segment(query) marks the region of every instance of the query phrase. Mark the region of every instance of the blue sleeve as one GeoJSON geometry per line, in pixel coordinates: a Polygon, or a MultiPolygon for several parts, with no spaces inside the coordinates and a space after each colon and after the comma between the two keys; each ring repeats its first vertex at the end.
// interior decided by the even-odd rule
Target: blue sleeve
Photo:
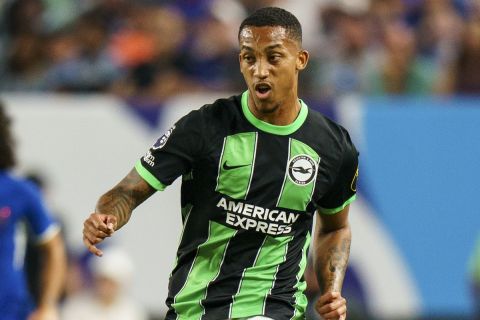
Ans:
{"type": "Polygon", "coordinates": [[[42,243],[51,239],[59,231],[59,227],[46,207],[39,191],[36,187],[30,184],[26,184],[25,193],[27,206],[26,209],[26,218],[30,226],[32,231],[36,238],[36,242],[42,243]]]}

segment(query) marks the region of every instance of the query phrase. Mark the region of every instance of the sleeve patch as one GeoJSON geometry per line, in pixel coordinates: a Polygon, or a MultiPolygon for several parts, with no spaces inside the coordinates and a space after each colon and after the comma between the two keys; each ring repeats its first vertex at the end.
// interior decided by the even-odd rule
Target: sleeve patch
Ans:
{"type": "Polygon", "coordinates": [[[176,126],[175,125],[165,132],[165,134],[160,137],[155,143],[152,147],[153,150],[161,149],[166,143],[176,126]]]}
{"type": "Polygon", "coordinates": [[[353,178],[350,186],[351,190],[351,191],[356,192],[357,187],[357,183],[359,172],[358,166],[355,173],[355,174],[353,178]]]}

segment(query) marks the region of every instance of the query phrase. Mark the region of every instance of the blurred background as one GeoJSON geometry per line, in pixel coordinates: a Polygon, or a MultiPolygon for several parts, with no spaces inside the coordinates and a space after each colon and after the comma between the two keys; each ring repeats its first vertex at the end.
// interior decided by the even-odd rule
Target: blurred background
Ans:
{"type": "MultiPolygon", "coordinates": [[[[62,223],[71,261],[63,305],[63,319],[95,319],[87,315],[76,317],[95,302],[109,306],[129,305],[121,312],[126,320],[163,318],[168,281],[181,229],[179,190],[178,182],[140,206],[128,226],[106,242],[112,253],[102,266],[82,248],[82,221],[91,213],[99,196],[121,179],[159,136],[184,114],[216,99],[246,90],[238,66],[237,30],[240,23],[252,10],[269,5],[280,6],[297,15],[304,29],[304,46],[310,53],[310,63],[300,77],[300,97],[310,106],[347,127],[360,152],[359,198],[351,207],[353,238],[351,261],[345,280],[344,294],[349,300],[349,319],[480,319],[480,211],[476,202],[480,189],[480,0],[148,0],[0,0],[0,98],[13,118],[19,161],[18,173],[36,180],[43,189],[50,208],[62,223]]],[[[318,293],[311,270],[307,269],[308,297],[313,300],[318,293]]],[[[317,319],[311,312],[307,319],[317,319]]]]}

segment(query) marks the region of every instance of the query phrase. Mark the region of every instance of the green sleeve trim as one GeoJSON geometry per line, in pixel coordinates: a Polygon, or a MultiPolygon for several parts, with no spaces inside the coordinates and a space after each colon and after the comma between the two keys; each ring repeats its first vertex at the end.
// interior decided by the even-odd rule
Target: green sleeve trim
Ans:
{"type": "Polygon", "coordinates": [[[356,199],[356,194],[353,195],[353,196],[346,201],[345,200],[344,204],[336,208],[329,209],[327,208],[319,208],[320,213],[332,215],[337,213],[341,211],[347,206],[351,203],[356,199]]]}
{"type": "Polygon", "coordinates": [[[299,99],[301,105],[301,109],[295,121],[288,125],[283,126],[275,125],[265,122],[255,117],[249,108],[248,103],[248,98],[249,92],[248,90],[243,93],[241,101],[243,113],[248,121],[257,128],[263,131],[274,134],[279,135],[288,135],[293,133],[300,128],[305,121],[307,117],[308,113],[308,107],[303,101],[299,99]]]}
{"type": "Polygon", "coordinates": [[[153,175],[147,170],[142,166],[141,160],[138,160],[136,164],[135,165],[135,169],[144,180],[155,189],[159,191],[163,191],[166,187],[167,186],[162,183],[153,175]]]}

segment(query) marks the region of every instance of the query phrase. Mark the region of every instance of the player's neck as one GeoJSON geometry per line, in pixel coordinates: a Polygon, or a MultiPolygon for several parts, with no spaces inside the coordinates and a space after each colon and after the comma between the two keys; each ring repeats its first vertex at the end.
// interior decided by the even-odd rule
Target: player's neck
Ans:
{"type": "Polygon", "coordinates": [[[284,126],[288,125],[292,123],[296,120],[301,109],[301,104],[297,96],[293,96],[293,97],[280,102],[274,103],[272,107],[267,109],[267,111],[261,111],[266,109],[257,107],[254,100],[250,98],[249,101],[249,108],[253,115],[258,119],[273,125],[284,126]]]}

